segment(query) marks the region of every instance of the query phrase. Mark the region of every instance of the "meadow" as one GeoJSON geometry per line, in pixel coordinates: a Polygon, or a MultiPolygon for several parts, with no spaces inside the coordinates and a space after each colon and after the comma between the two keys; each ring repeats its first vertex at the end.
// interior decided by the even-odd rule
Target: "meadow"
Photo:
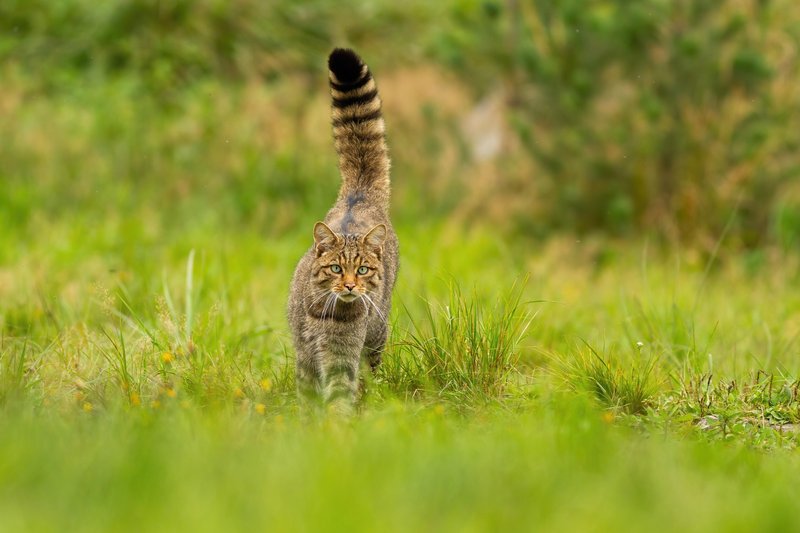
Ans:
{"type": "MultiPolygon", "coordinates": [[[[528,79],[562,55],[542,55],[528,73],[524,45],[510,66],[488,48],[495,32],[508,29],[492,3],[444,2],[436,9],[412,1],[404,12],[386,2],[352,7],[393,30],[384,35],[343,19],[332,2],[309,2],[306,12],[277,1],[274,35],[209,1],[148,17],[143,3],[99,10],[78,0],[38,13],[19,2],[0,8],[10,32],[0,39],[0,181],[0,529],[4,531],[330,530],[791,530],[798,527],[796,496],[800,487],[800,285],[793,128],[799,118],[785,106],[796,68],[759,75],[759,60],[734,57],[734,87],[717,100],[718,138],[708,141],[691,96],[710,95],[701,88],[665,91],[676,121],[642,125],[653,109],[624,105],[631,93],[614,91],[631,132],[599,136],[593,124],[609,114],[605,92],[594,107],[581,78],[558,77],[568,99],[543,112],[540,99],[559,84],[528,79]],[[345,36],[370,61],[381,89],[394,166],[392,214],[401,244],[401,265],[385,362],[373,376],[366,372],[358,413],[350,419],[301,411],[295,400],[292,348],[284,315],[289,282],[296,261],[311,243],[311,229],[333,201],[339,184],[330,132],[324,58],[332,42],[345,36]],[[481,90],[494,76],[524,76],[520,95],[483,98],[481,90]],[[463,48],[501,66],[464,65],[453,51],[463,48]],[[502,148],[486,156],[478,130],[500,135],[502,148]],[[401,41],[410,27],[424,37],[410,53],[401,41]],[[89,21],[95,30],[79,39],[69,24],[89,21]],[[476,12],[499,23],[476,34],[476,12]],[[201,40],[208,28],[238,37],[201,40]],[[434,32],[429,20],[446,14],[448,23],[434,32]],[[769,94],[755,104],[743,87],[769,94]],[[486,108],[505,118],[480,122],[486,108]],[[570,119],[573,132],[552,124],[570,119]],[[158,33],[166,19],[176,31],[158,33]],[[532,149],[529,133],[544,139],[532,149]]],[[[579,15],[607,22],[608,4],[648,28],[645,14],[599,1],[590,9],[549,10],[554,31],[579,15]]],[[[791,19],[766,10],[757,22],[770,30],[764,62],[786,36],[774,25],[791,19]]],[[[739,15],[732,9],[697,16],[714,28],[739,15]]],[[[627,75],[611,68],[598,83],[619,88],[627,75]]],[[[745,36],[717,43],[726,52],[758,33],[748,25],[745,36]]],[[[591,36],[558,52],[595,46],[591,36]]],[[[241,2],[241,10],[266,16],[256,4],[241,2]]],[[[588,25],[601,34],[621,28],[588,25]]]]}

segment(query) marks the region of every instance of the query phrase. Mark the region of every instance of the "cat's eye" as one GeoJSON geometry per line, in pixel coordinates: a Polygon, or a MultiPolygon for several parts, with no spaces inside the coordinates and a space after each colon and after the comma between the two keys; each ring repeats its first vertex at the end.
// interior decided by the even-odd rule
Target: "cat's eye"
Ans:
{"type": "Polygon", "coordinates": [[[365,266],[361,266],[357,269],[357,273],[360,275],[364,275],[368,273],[369,269],[369,268],[365,266]]]}
{"type": "Polygon", "coordinates": [[[337,273],[337,274],[342,272],[342,269],[340,265],[334,264],[335,265],[331,265],[330,268],[333,273],[337,273]]]}

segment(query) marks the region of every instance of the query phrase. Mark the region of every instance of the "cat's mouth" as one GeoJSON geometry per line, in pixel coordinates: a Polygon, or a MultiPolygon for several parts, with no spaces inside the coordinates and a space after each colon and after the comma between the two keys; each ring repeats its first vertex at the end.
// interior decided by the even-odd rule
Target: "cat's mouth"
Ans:
{"type": "Polygon", "coordinates": [[[341,292],[337,294],[338,299],[339,299],[344,302],[348,303],[354,301],[359,298],[360,298],[360,295],[354,292],[341,292]]]}

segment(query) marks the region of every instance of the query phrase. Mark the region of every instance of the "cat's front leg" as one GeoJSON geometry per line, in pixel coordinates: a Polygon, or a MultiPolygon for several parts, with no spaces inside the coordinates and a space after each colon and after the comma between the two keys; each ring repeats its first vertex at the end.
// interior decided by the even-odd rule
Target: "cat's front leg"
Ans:
{"type": "Polygon", "coordinates": [[[382,321],[376,325],[373,323],[373,329],[368,332],[367,339],[361,353],[361,358],[369,364],[371,370],[375,372],[382,361],[382,356],[388,335],[388,326],[382,321]]]}
{"type": "Polygon", "coordinates": [[[298,398],[302,404],[310,405],[317,404],[321,398],[322,386],[319,366],[318,361],[308,354],[303,350],[298,350],[296,362],[296,383],[298,398]]]}
{"type": "Polygon", "coordinates": [[[324,358],[322,366],[324,378],[323,396],[325,403],[329,410],[339,414],[351,414],[354,408],[357,396],[360,353],[356,352],[345,354],[329,354],[324,358]]]}

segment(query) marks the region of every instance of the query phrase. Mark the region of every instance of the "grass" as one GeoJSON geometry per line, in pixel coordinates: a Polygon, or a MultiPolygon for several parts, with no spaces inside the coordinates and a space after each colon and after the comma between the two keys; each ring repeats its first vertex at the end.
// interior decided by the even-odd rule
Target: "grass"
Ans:
{"type": "Polygon", "coordinates": [[[397,390],[403,390],[412,397],[420,393],[472,402],[503,397],[516,369],[519,356],[518,348],[532,320],[531,314],[521,308],[522,287],[514,287],[506,294],[497,294],[495,303],[482,305],[477,295],[465,296],[456,282],[451,282],[448,304],[441,305],[425,302],[420,320],[407,308],[403,309],[409,326],[406,336],[395,341],[396,353],[381,370],[380,378],[397,390]]]}
{"type": "Polygon", "coordinates": [[[588,353],[580,350],[575,358],[565,362],[562,372],[576,391],[585,390],[593,394],[602,404],[629,414],[645,414],[657,391],[653,375],[656,363],[654,357],[647,361],[641,352],[643,345],[640,341],[637,345],[639,357],[627,358],[621,361],[607,355],[603,356],[587,343],[588,353]]]}
{"type": "Polygon", "coordinates": [[[358,416],[346,421],[304,415],[295,405],[291,347],[284,313],[288,284],[296,260],[309,245],[311,229],[334,196],[337,184],[323,97],[301,107],[288,83],[223,90],[211,82],[167,114],[129,97],[124,78],[28,102],[29,88],[20,73],[0,99],[10,118],[0,125],[7,143],[0,147],[0,356],[0,530],[164,530],[185,529],[366,530],[477,530],[525,527],[556,530],[795,529],[800,411],[800,285],[797,253],[769,248],[734,254],[721,247],[713,260],[691,249],[663,249],[641,240],[619,242],[557,234],[543,242],[511,234],[479,215],[484,204],[447,211],[470,191],[426,184],[428,175],[458,175],[460,166],[421,151],[430,136],[402,137],[418,130],[446,140],[448,124],[423,129],[410,109],[392,141],[396,162],[393,208],[403,255],[389,346],[379,373],[368,377],[358,416]],[[275,108],[276,101],[306,110],[304,119],[275,108]]]}
{"type": "Polygon", "coordinates": [[[582,398],[554,396],[541,399],[535,408],[512,415],[497,411],[481,420],[464,420],[432,408],[411,412],[395,404],[372,410],[351,425],[309,425],[285,418],[259,416],[236,409],[216,414],[175,405],[156,416],[144,410],[87,415],[75,418],[17,416],[0,422],[0,469],[4,483],[1,508],[4,529],[141,529],[170,530],[180,526],[204,530],[266,528],[281,530],[405,529],[439,530],[490,529],[528,525],[546,529],[683,528],[694,532],[712,528],[775,529],[793,526],[798,459],[791,453],[764,454],[742,445],[648,436],[605,420],[591,403],[582,398]]]}
{"type": "MultiPolygon", "coordinates": [[[[393,317],[393,337],[382,370],[369,381],[359,416],[348,422],[303,417],[296,409],[283,305],[292,264],[288,259],[304,250],[304,232],[260,242],[246,231],[230,239],[223,253],[215,233],[163,245],[161,269],[129,263],[127,276],[107,273],[108,286],[84,275],[97,245],[90,237],[54,271],[30,272],[23,261],[4,267],[4,274],[27,282],[4,286],[0,440],[0,524],[5,530],[222,528],[445,530],[497,529],[529,524],[548,529],[792,528],[796,523],[798,418],[795,276],[788,264],[775,264],[770,276],[748,273],[734,257],[711,276],[682,256],[657,258],[641,269],[642,248],[624,246],[610,265],[595,268],[580,247],[553,243],[529,256],[497,255],[480,231],[463,240],[444,226],[428,230],[426,243],[415,239],[415,227],[402,227],[403,265],[393,317]],[[701,288],[703,297],[692,314],[692,305],[701,288]]],[[[29,254],[52,264],[56,253],[45,242],[31,241],[29,254]]],[[[88,233],[72,229],[75,240],[88,233]]]]}

